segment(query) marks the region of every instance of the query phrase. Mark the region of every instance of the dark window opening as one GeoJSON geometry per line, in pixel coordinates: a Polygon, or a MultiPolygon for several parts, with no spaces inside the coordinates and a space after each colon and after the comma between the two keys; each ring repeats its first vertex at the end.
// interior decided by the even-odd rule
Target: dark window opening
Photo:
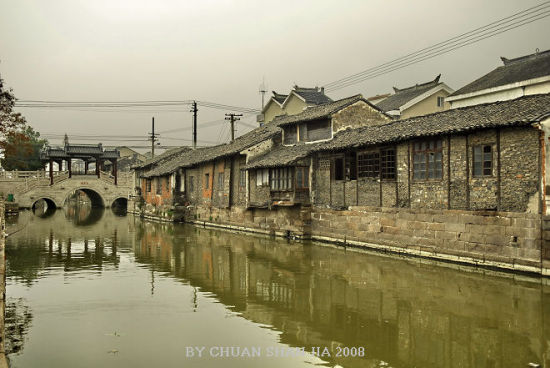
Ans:
{"type": "Polygon", "coordinates": [[[413,158],[413,175],[414,179],[424,180],[427,179],[441,179],[443,172],[442,147],[442,140],[430,140],[426,141],[418,142],[414,143],[413,158]]]}
{"type": "Polygon", "coordinates": [[[350,152],[345,154],[345,168],[346,180],[356,180],[357,178],[357,168],[356,153],[354,152],[350,152]]]}
{"type": "Polygon", "coordinates": [[[209,176],[211,176],[207,173],[206,175],[205,173],[205,189],[208,189],[206,190],[210,189],[209,176]]]}
{"type": "Polygon", "coordinates": [[[146,192],[151,192],[151,179],[146,179],[146,192]]]}
{"type": "Polygon", "coordinates": [[[292,125],[284,128],[284,141],[283,143],[288,145],[297,143],[297,127],[296,125],[292,125]]]}
{"type": "Polygon", "coordinates": [[[485,176],[492,176],[492,169],[493,165],[492,154],[492,145],[480,145],[473,147],[473,172],[474,176],[480,177],[485,176]]]}
{"type": "Polygon", "coordinates": [[[334,162],[334,180],[344,180],[344,158],[335,158],[333,162],[334,162]]]}
{"type": "Polygon", "coordinates": [[[181,176],[179,172],[175,175],[175,189],[178,194],[181,190],[181,176]]]}

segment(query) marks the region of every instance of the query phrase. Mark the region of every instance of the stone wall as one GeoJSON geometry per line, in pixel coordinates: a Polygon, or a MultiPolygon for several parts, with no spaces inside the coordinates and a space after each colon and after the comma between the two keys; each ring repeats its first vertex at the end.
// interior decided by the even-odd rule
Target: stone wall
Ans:
{"type": "Polygon", "coordinates": [[[523,270],[534,272],[540,271],[541,249],[541,224],[539,215],[510,212],[448,210],[406,209],[352,206],[347,210],[337,210],[315,207],[312,210],[311,230],[313,239],[333,241],[388,250],[396,252],[456,261],[523,270]]]}
{"type": "Polygon", "coordinates": [[[243,231],[249,231],[271,235],[301,238],[309,238],[310,233],[311,215],[311,208],[308,206],[294,206],[292,207],[277,207],[273,209],[253,208],[247,209],[240,207],[223,208],[209,207],[193,207],[189,208],[185,215],[185,221],[199,225],[226,228],[243,231]]]}
{"type": "Polygon", "coordinates": [[[359,101],[335,113],[332,118],[333,133],[348,128],[355,128],[363,126],[371,126],[383,124],[391,120],[392,119],[380,113],[381,112],[364,101],[359,101]]]}

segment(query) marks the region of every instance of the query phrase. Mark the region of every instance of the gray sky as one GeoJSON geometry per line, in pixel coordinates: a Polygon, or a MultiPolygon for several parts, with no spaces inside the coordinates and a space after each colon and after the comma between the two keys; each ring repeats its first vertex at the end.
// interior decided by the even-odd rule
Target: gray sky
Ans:
{"type": "MultiPolygon", "coordinates": [[[[319,86],[407,54],[541,3],[533,0],[457,0],[381,0],[249,1],[205,0],[199,1],[79,0],[0,0],[0,74],[20,100],[106,101],[159,100],[200,100],[232,105],[260,108],[261,100],[258,90],[264,76],[269,89],[286,94],[295,83],[301,86],[319,86]]],[[[365,97],[391,91],[392,86],[402,87],[430,80],[440,73],[444,82],[456,89],[501,65],[499,56],[515,57],[550,48],[550,17],[435,58],[328,94],[333,100],[362,92],[365,97]]],[[[191,114],[186,107],[177,107],[178,112],[163,112],[150,109],[144,112],[105,112],[21,108],[30,125],[46,136],[53,134],[120,135],[146,135],[150,130],[151,116],[155,116],[157,131],[187,128],[183,131],[161,134],[161,143],[169,145],[190,143],[176,138],[191,139],[191,114]]],[[[228,122],[201,129],[200,123],[224,118],[227,111],[199,108],[199,141],[226,142],[229,136],[228,122]]],[[[146,140],[120,142],[104,141],[105,144],[147,145],[146,140]]],[[[251,128],[238,125],[238,136],[251,128]]],[[[254,125],[255,116],[248,116],[242,120],[254,125]]],[[[50,138],[51,144],[59,144],[62,138],[50,138]]]]}

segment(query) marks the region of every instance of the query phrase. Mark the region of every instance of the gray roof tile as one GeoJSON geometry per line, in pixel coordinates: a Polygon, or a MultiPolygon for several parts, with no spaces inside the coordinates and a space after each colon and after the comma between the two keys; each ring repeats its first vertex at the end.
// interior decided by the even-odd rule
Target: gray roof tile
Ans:
{"type": "Polygon", "coordinates": [[[550,50],[545,51],[512,59],[501,58],[504,64],[485,75],[454,92],[449,96],[454,96],[471,93],[487,89],[501,86],[526,80],[533,79],[550,75],[550,50]]]}
{"type": "Polygon", "coordinates": [[[429,82],[424,83],[415,85],[410,87],[399,89],[395,87],[394,88],[395,93],[384,99],[376,105],[385,112],[395,110],[399,110],[399,108],[415,98],[432,89],[437,86],[443,84],[439,82],[440,74],[435,79],[429,82]]]}

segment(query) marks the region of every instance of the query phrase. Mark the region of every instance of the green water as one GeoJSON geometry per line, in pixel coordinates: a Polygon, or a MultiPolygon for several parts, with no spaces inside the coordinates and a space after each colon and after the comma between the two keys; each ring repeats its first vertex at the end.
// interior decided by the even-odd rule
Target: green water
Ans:
{"type": "Polygon", "coordinates": [[[44,214],[41,218],[26,211],[8,222],[8,232],[18,231],[7,239],[7,263],[6,346],[12,367],[307,367],[314,365],[350,367],[527,367],[530,362],[550,368],[550,287],[547,280],[432,263],[420,260],[365,253],[333,247],[178,225],[145,222],[133,216],[117,216],[111,210],[71,209],[44,214]]]}

